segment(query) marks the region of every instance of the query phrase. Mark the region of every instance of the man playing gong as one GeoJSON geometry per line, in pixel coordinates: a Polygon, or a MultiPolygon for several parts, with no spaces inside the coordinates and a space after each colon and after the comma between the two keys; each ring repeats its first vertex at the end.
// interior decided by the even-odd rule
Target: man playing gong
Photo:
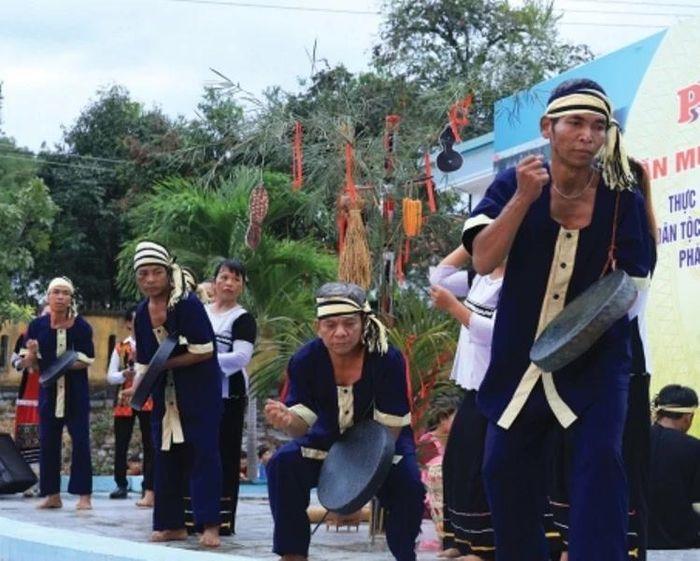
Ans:
{"type": "Polygon", "coordinates": [[[387,543],[394,557],[400,561],[415,561],[415,541],[420,529],[424,494],[416,459],[409,404],[405,362],[400,352],[388,345],[385,328],[373,314],[360,287],[347,283],[327,283],[317,293],[317,338],[307,343],[293,355],[288,366],[288,390],[285,401],[268,401],[265,407],[266,418],[276,428],[286,431],[294,440],[279,449],[267,464],[268,489],[274,522],[273,551],[287,561],[305,560],[307,556],[310,538],[309,520],[306,512],[311,488],[317,485],[322,463],[333,443],[354,424],[372,418],[389,428],[396,439],[394,462],[378,496],[387,513],[386,526],[387,543]]]}
{"type": "Polygon", "coordinates": [[[630,369],[630,324],[626,317],[616,322],[587,352],[557,372],[545,372],[530,362],[529,353],[537,334],[572,300],[611,269],[621,269],[641,283],[648,278],[651,259],[644,202],[631,174],[609,98],[598,84],[587,79],[563,82],[552,93],[540,124],[542,136],[550,141],[551,161],[548,165],[540,156],[526,156],[516,167],[500,172],[465,225],[463,241],[479,274],[488,274],[507,258],[508,264],[503,283],[493,338],[491,361],[478,395],[478,405],[489,420],[486,438],[483,473],[492,516],[497,561],[545,561],[549,556],[542,523],[548,484],[551,433],[558,423],[571,434],[574,449],[571,464],[569,561],[622,561],[627,559],[627,490],[621,451],[630,369]]]}

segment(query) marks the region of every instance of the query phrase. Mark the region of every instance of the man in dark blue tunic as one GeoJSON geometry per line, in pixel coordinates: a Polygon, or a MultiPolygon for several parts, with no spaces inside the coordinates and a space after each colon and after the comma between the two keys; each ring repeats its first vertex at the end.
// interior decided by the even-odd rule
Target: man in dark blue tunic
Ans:
{"type": "Polygon", "coordinates": [[[571,301],[613,266],[623,270],[641,283],[647,282],[651,259],[643,197],[635,187],[608,97],[598,84],[587,79],[565,82],[553,91],[541,123],[542,135],[550,141],[552,156],[548,165],[538,156],[530,156],[499,174],[465,225],[463,241],[479,274],[487,274],[504,260],[508,259],[494,332],[491,362],[478,396],[479,407],[489,419],[483,470],[493,520],[498,561],[543,561],[549,558],[542,522],[548,485],[551,431],[557,423],[572,433],[573,448],[570,499],[569,561],[626,561],[627,504],[626,483],[621,451],[630,369],[630,326],[627,317],[617,322],[588,351],[559,372],[544,372],[529,361],[529,351],[536,336],[571,301]]]}
{"type": "Polygon", "coordinates": [[[73,283],[66,277],[56,277],[49,284],[47,291],[48,314],[36,318],[29,324],[24,341],[24,347],[20,352],[23,367],[45,370],[66,351],[72,350],[77,352],[77,360],[65,375],[49,386],[40,388],[39,400],[40,432],[40,494],[46,498],[38,508],[59,508],[63,505],[60,496],[60,478],[62,437],[64,425],[68,430],[72,442],[71,465],[68,493],[80,495],[76,508],[80,510],[91,510],[92,471],[89,436],[89,418],[90,406],[87,367],[95,360],[91,326],[77,312],[73,283]]]}
{"type": "Polygon", "coordinates": [[[219,451],[219,426],[222,409],[220,373],[214,347],[214,333],[202,304],[195,295],[187,290],[184,275],[163,246],[145,240],[137,245],[134,262],[137,284],[146,298],[138,305],[134,320],[137,357],[135,368],[137,376],[133,387],[122,392],[123,396],[132,394],[161,342],[170,334],[178,333],[179,344],[164,366],[165,371],[153,389],[152,432],[156,451],[154,465],[154,505],[152,542],[187,539],[183,505],[183,492],[189,487],[196,524],[203,525],[202,546],[215,547],[219,545],[219,504],[221,492],[221,467],[219,451]]]}
{"type": "Polygon", "coordinates": [[[317,485],[322,462],[331,446],[349,426],[371,417],[388,427],[396,438],[394,463],[388,477],[377,496],[388,512],[386,524],[387,544],[398,561],[415,561],[415,541],[420,529],[424,494],[416,459],[409,404],[405,362],[400,352],[387,344],[385,328],[372,313],[363,290],[354,284],[330,283],[320,288],[317,297],[318,337],[303,346],[291,359],[288,366],[288,393],[284,402],[268,401],[265,408],[266,417],[271,424],[293,436],[294,440],[280,448],[267,465],[268,488],[274,524],[273,551],[287,561],[307,559],[310,537],[309,519],[306,513],[310,490],[317,485]]]}

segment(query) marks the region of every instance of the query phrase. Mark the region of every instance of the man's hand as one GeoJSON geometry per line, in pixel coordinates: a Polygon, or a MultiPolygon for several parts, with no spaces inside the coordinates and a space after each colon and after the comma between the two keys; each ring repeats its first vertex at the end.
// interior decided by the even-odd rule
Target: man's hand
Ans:
{"type": "Polygon", "coordinates": [[[264,414],[268,422],[276,429],[285,431],[289,429],[294,419],[294,414],[282,402],[269,399],[266,402],[264,409],[264,414]]]}
{"type": "Polygon", "coordinates": [[[532,155],[524,158],[519,162],[516,168],[517,188],[516,193],[529,203],[533,202],[541,195],[542,189],[550,180],[549,172],[544,165],[543,157],[537,155],[532,155]]]}
{"type": "Polygon", "coordinates": [[[33,360],[37,358],[38,352],[38,341],[35,339],[31,339],[26,342],[26,347],[27,351],[26,357],[33,360]]]}
{"type": "Polygon", "coordinates": [[[449,290],[437,285],[430,286],[430,295],[434,306],[441,311],[448,312],[456,305],[460,305],[458,300],[449,290]]]}

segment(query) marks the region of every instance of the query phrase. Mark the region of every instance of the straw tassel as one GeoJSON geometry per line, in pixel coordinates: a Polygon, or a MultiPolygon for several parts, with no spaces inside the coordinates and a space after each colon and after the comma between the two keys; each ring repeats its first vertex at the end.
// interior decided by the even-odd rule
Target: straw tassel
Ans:
{"type": "Polygon", "coordinates": [[[360,209],[351,209],[349,212],[347,229],[345,237],[345,243],[340,257],[339,268],[339,280],[356,284],[364,289],[368,289],[371,283],[371,256],[360,209]]]}

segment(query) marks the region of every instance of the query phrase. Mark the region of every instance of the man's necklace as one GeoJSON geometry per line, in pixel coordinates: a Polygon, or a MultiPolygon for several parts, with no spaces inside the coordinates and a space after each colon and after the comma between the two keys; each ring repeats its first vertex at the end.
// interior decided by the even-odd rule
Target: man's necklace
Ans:
{"type": "Polygon", "coordinates": [[[552,186],[553,190],[563,198],[567,200],[571,200],[576,199],[580,197],[591,187],[595,172],[592,168],[587,182],[585,186],[577,193],[570,195],[565,194],[558,188],[554,182],[552,182],[552,186]]]}

